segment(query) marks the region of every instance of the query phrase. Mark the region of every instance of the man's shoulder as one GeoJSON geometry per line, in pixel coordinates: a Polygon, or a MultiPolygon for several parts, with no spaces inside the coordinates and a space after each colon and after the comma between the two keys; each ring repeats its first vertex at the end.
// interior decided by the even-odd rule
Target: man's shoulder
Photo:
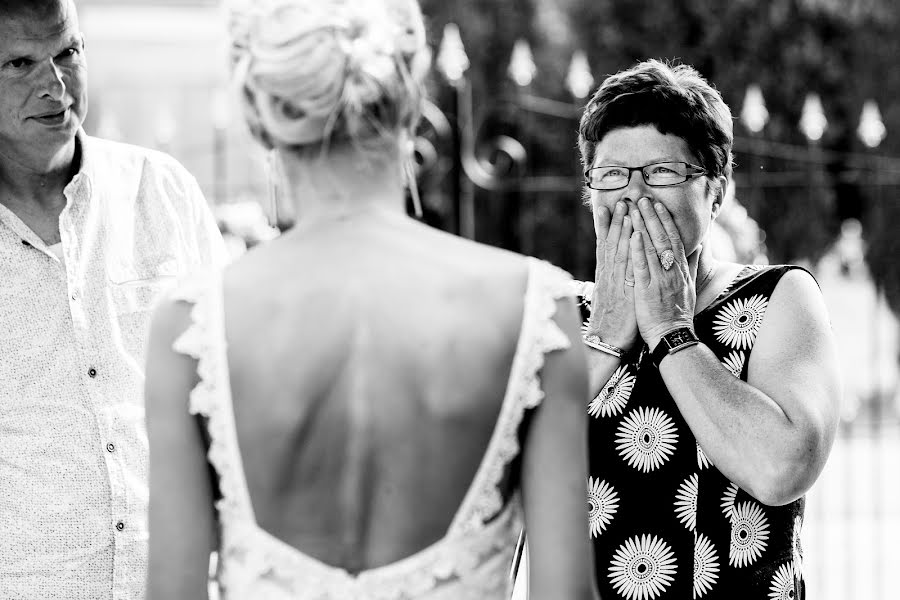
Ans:
{"type": "Polygon", "coordinates": [[[130,144],[86,135],[83,137],[89,162],[100,168],[114,167],[118,170],[131,170],[140,171],[151,170],[160,174],[165,174],[179,178],[193,178],[181,163],[171,156],[161,151],[130,144]]]}

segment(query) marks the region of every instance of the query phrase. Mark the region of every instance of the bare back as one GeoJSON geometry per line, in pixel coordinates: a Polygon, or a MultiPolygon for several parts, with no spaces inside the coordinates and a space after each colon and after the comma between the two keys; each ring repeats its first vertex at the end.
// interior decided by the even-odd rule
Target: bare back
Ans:
{"type": "Polygon", "coordinates": [[[322,561],[354,572],[394,562],[419,550],[443,537],[481,461],[501,406],[521,324],[527,270],[523,257],[456,238],[405,219],[342,222],[305,235],[288,235],[245,256],[226,271],[224,302],[229,366],[239,441],[251,498],[259,525],[285,542],[322,561]]]}

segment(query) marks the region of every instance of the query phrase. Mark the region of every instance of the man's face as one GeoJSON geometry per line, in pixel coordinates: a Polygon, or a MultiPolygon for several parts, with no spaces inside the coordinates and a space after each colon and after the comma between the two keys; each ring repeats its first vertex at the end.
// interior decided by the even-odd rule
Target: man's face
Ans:
{"type": "Polygon", "coordinates": [[[0,155],[18,162],[25,160],[50,160],[74,142],[75,134],[82,124],[87,110],[86,71],[83,40],[72,0],[57,0],[44,10],[24,10],[21,14],[0,18],[0,155]]]}

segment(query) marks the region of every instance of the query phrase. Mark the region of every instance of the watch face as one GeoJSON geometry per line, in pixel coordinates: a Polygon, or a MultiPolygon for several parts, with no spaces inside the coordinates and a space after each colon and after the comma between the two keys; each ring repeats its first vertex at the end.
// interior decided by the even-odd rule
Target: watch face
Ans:
{"type": "Polygon", "coordinates": [[[679,329],[669,333],[665,336],[667,344],[671,348],[673,348],[696,339],[695,337],[689,329],[679,329]]]}

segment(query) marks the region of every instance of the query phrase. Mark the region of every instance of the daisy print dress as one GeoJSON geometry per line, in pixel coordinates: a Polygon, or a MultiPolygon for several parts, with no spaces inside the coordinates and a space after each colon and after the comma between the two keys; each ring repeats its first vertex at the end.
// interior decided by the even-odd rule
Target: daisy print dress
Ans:
{"type": "MultiPolygon", "coordinates": [[[[602,597],[627,600],[741,598],[764,600],[804,599],[800,537],[805,499],[778,507],[765,506],[722,475],[704,453],[685,422],[646,349],[620,366],[597,396],[588,402],[590,456],[588,502],[590,535],[594,545],[596,577],[602,597]]],[[[746,267],[712,304],[695,316],[695,329],[700,340],[710,348],[732,375],[746,381],[749,357],[775,285],[792,266],[758,267],[746,267]]],[[[589,318],[592,283],[579,284],[583,319],[589,318]]]]}

